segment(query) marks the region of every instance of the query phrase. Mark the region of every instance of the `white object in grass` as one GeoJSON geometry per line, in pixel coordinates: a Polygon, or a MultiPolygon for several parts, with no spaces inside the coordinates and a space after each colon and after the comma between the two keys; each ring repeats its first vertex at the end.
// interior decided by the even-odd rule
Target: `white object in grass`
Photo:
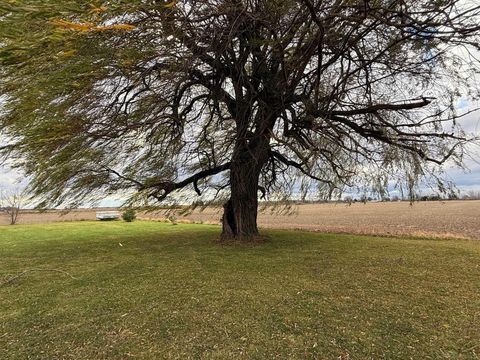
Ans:
{"type": "Polygon", "coordinates": [[[120,213],[117,211],[103,211],[99,212],[96,212],[96,219],[99,220],[115,220],[120,218],[120,213]]]}

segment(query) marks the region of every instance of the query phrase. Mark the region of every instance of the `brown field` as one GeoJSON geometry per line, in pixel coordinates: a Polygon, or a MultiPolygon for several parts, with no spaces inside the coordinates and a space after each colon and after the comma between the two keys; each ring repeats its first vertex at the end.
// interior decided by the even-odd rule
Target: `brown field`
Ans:
{"type": "MultiPolygon", "coordinates": [[[[270,208],[260,213],[259,218],[259,226],[266,228],[299,229],[322,232],[363,234],[395,236],[442,237],[480,239],[480,201],[447,201],[443,202],[418,202],[411,206],[408,202],[362,203],[354,203],[350,206],[341,203],[315,204],[296,205],[289,214],[279,213],[278,209],[272,212],[270,208]]],[[[42,213],[27,211],[21,214],[19,223],[38,223],[60,221],[95,220],[95,210],[75,210],[63,215],[57,211],[50,211],[42,213]]],[[[221,208],[208,208],[202,212],[196,211],[184,217],[177,213],[176,218],[178,222],[193,222],[218,223],[221,216],[221,208]]],[[[165,212],[140,214],[138,218],[147,219],[165,219],[165,212]]],[[[6,217],[0,215],[0,224],[8,224],[6,217]]]]}

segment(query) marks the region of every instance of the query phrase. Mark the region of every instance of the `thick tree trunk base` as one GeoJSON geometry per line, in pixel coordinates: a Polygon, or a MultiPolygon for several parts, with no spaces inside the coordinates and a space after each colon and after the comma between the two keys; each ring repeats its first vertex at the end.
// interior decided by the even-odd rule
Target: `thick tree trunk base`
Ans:
{"type": "Polygon", "coordinates": [[[247,212],[247,216],[242,216],[242,211],[237,208],[237,212],[236,213],[231,199],[224,204],[224,211],[222,219],[222,233],[220,238],[220,242],[225,243],[262,243],[268,240],[267,236],[259,234],[256,222],[256,202],[255,204],[255,208],[247,212]]]}

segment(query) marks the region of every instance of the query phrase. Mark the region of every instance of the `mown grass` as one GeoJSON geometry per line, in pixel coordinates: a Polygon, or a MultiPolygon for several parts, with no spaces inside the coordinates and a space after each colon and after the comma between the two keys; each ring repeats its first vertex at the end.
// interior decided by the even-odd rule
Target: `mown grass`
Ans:
{"type": "Polygon", "coordinates": [[[220,230],[215,225],[174,225],[140,221],[132,223],[113,222],[105,223],[86,222],[0,227],[0,312],[0,359],[183,359],[196,358],[219,359],[339,359],[410,359],[474,359],[480,357],[480,243],[473,241],[449,240],[417,240],[281,231],[269,231],[270,242],[253,246],[222,246],[215,242],[220,230]],[[9,279],[26,270],[30,271],[6,284],[9,279]]]}

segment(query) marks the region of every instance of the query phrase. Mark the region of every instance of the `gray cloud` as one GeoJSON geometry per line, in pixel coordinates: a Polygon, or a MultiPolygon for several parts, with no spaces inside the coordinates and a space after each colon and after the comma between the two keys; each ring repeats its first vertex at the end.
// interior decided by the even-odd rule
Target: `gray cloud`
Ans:
{"type": "Polygon", "coordinates": [[[22,178],[18,172],[9,168],[4,166],[0,166],[0,190],[5,190],[9,191],[19,187],[21,184],[22,178]]]}

